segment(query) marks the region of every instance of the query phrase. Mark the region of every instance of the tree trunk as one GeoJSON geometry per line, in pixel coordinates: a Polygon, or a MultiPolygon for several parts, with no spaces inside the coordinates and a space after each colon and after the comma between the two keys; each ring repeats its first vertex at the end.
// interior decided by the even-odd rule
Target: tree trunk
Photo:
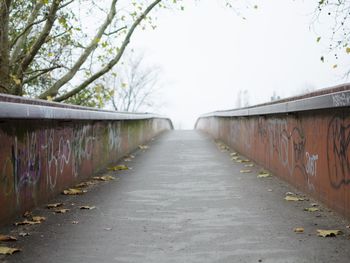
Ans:
{"type": "Polygon", "coordinates": [[[2,0],[0,3],[0,93],[11,93],[11,81],[10,76],[9,55],[9,37],[8,33],[9,27],[9,16],[10,10],[11,0],[2,0]]]}

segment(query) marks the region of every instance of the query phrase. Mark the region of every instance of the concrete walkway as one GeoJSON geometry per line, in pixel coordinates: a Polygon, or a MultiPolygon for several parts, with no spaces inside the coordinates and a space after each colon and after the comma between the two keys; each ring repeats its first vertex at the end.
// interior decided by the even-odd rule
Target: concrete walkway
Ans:
{"type": "Polygon", "coordinates": [[[20,247],[22,251],[11,256],[2,256],[3,262],[175,262],[294,262],[350,262],[350,243],[347,222],[342,220],[326,209],[321,212],[306,212],[302,209],[309,206],[314,201],[288,202],[284,200],[286,192],[295,190],[276,178],[257,179],[258,167],[249,168],[253,173],[239,173],[245,166],[231,161],[229,152],[222,152],[211,139],[194,131],[173,131],[165,134],[151,143],[147,152],[137,151],[135,159],[127,163],[133,170],[113,172],[119,180],[99,184],[90,188],[86,194],[81,196],[60,196],[56,201],[64,202],[66,207],[71,209],[67,214],[54,214],[45,208],[35,209],[34,214],[48,217],[41,225],[2,228],[2,233],[7,231],[16,236],[21,232],[30,232],[30,237],[20,237],[14,246],[20,247]],[[316,229],[341,229],[345,234],[332,238],[317,237],[316,229]],[[97,207],[93,210],[80,210],[79,205],[92,205],[97,207]],[[296,227],[304,227],[305,233],[297,234],[292,230],[296,227]]]}

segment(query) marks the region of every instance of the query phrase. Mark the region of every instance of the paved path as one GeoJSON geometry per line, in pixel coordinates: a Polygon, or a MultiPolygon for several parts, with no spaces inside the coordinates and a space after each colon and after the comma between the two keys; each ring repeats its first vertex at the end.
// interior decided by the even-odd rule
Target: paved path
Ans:
{"type": "Polygon", "coordinates": [[[66,214],[53,214],[43,207],[38,209],[33,213],[47,216],[47,220],[40,225],[16,228],[12,227],[4,228],[1,232],[8,231],[15,235],[22,231],[27,231],[32,234],[27,237],[20,237],[15,245],[22,248],[22,252],[1,258],[5,262],[177,262],[201,263],[208,262],[350,262],[350,247],[349,232],[345,223],[327,210],[314,213],[302,211],[313,201],[295,202],[288,202],[283,199],[287,191],[295,191],[276,178],[257,179],[256,172],[259,168],[253,168],[253,173],[247,174],[239,173],[244,165],[231,162],[229,152],[221,152],[212,140],[194,131],[174,131],[163,135],[152,143],[146,152],[137,152],[134,160],[128,164],[132,170],[115,173],[120,180],[103,183],[93,187],[83,196],[61,196],[55,201],[62,201],[72,210],[66,214]],[[335,238],[323,238],[316,236],[316,230],[320,228],[338,228],[346,233],[335,238]],[[80,210],[78,205],[93,205],[97,208],[93,210],[80,210]],[[295,234],[292,229],[299,226],[305,228],[305,234],[295,234]]]}

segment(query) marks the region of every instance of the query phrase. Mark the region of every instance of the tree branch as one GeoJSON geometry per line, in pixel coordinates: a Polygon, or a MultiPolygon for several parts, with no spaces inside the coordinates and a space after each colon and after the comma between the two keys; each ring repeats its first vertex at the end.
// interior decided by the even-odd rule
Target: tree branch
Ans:
{"type": "Polygon", "coordinates": [[[43,2],[41,1],[37,1],[37,2],[27,21],[27,23],[25,27],[20,34],[17,35],[12,41],[11,46],[13,49],[11,56],[10,62],[11,66],[17,60],[27,38],[30,33],[33,26],[41,23],[45,21],[46,17],[40,20],[36,21],[35,20],[40,10],[43,6],[43,2]]]}
{"type": "MultiPolygon", "coordinates": [[[[46,39],[49,35],[53,25],[56,18],[56,14],[58,10],[60,3],[64,0],[53,0],[47,18],[46,22],[43,28],[38,37],[31,48],[22,61],[17,71],[17,77],[21,80],[23,79],[23,75],[26,70],[40,49],[43,44],[45,43],[46,39]]],[[[15,93],[21,95],[22,93],[22,85],[20,84],[21,85],[16,85],[16,88],[15,93]]]]}
{"type": "Polygon", "coordinates": [[[128,32],[126,36],[118,53],[108,64],[82,83],[79,86],[67,93],[54,99],[54,101],[59,101],[57,102],[63,101],[74,95],[78,93],[89,85],[97,79],[108,72],[118,63],[130,41],[132,35],[137,27],[141,22],[155,6],[156,6],[163,0],[155,0],[153,3],[148,6],[145,10],[134,22],[128,32]]]}
{"type": "Polygon", "coordinates": [[[80,68],[87,59],[92,52],[96,49],[101,38],[107,28],[112,22],[116,14],[116,9],[115,7],[118,0],[113,0],[110,9],[110,11],[106,18],[104,22],[99,29],[97,33],[75,63],[71,69],[50,88],[39,96],[40,99],[45,99],[49,96],[54,97],[56,96],[60,88],[72,79],[76,74],[80,68]]]}
{"type": "Polygon", "coordinates": [[[29,78],[23,81],[23,85],[24,84],[28,83],[41,76],[42,75],[43,75],[49,72],[59,68],[61,68],[64,66],[58,65],[48,68],[35,71],[40,73],[35,74],[37,75],[32,76],[29,78]]]}

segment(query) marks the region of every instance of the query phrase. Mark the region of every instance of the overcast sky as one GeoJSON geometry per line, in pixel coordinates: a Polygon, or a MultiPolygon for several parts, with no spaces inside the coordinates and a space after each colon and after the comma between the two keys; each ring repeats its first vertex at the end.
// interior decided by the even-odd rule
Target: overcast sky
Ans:
{"type": "Polygon", "coordinates": [[[327,32],[324,25],[317,24],[316,30],[310,30],[312,15],[315,3],[288,0],[279,1],[263,0],[258,1],[258,9],[243,10],[246,21],[235,14],[232,10],[225,8],[215,0],[203,0],[196,4],[187,4],[184,12],[164,11],[158,14],[157,30],[138,31],[132,40],[131,47],[144,52],[146,61],[150,65],[158,65],[162,70],[162,90],[159,99],[163,105],[160,112],[172,118],[176,128],[192,129],[197,117],[201,114],[216,110],[235,108],[239,90],[248,90],[250,105],[268,101],[274,92],[283,97],[294,95],[307,88],[313,88],[318,89],[335,85],[347,81],[342,77],[345,70],[345,63],[335,62],[328,60],[322,64],[320,58],[327,50],[326,42],[316,43],[317,35],[327,32]],[[331,68],[334,63],[339,63],[339,67],[335,69],[331,68]]]}

